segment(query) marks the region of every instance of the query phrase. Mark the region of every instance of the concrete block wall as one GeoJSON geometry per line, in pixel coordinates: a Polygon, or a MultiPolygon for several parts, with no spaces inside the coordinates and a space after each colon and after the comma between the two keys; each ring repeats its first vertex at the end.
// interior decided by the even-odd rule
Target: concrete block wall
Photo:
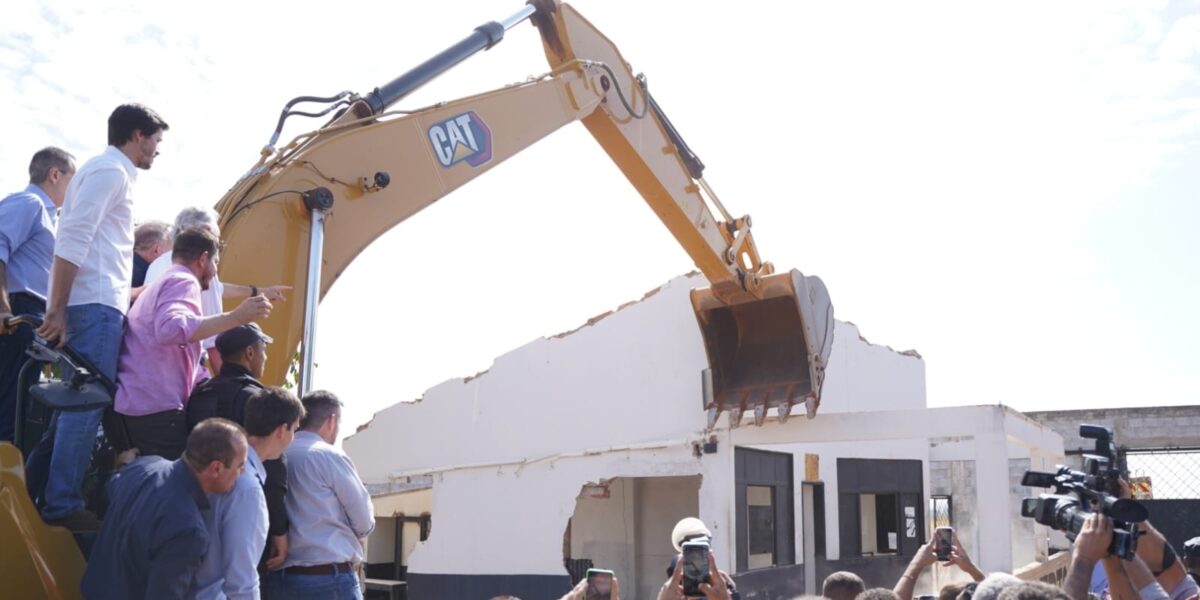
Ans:
{"type": "MultiPolygon", "coordinates": [[[[1151,407],[1029,412],[1025,415],[1051,428],[1062,436],[1064,449],[1069,452],[1082,449],[1088,451],[1094,449],[1094,442],[1078,436],[1079,425],[1084,423],[1102,425],[1112,428],[1118,445],[1129,449],[1149,448],[1200,447],[1200,404],[1191,406],[1151,407]]],[[[1081,462],[1079,455],[1067,456],[1071,465],[1079,466],[1081,462]]]]}

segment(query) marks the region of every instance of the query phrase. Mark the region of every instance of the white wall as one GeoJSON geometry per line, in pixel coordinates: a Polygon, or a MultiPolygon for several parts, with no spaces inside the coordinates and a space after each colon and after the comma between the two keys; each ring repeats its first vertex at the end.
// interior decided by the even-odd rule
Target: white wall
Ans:
{"type": "Polygon", "coordinates": [[[616,478],[609,485],[609,498],[578,498],[571,522],[571,558],[593,558],[597,567],[615,570],[624,583],[634,572],[635,540],[636,488],[632,479],[616,478]]]}
{"type": "MultiPolygon", "coordinates": [[[[713,531],[718,562],[729,565],[734,554],[733,440],[743,439],[754,426],[728,431],[725,416],[718,425],[719,453],[696,458],[691,445],[706,438],[700,376],[707,362],[689,295],[690,288],[705,284],[701,276],[679,277],[642,299],[568,334],[535,340],[496,359],[490,370],[473,378],[447,381],[428,390],[420,402],[398,404],[378,413],[369,425],[343,442],[367,483],[385,483],[398,476],[433,473],[433,530],[429,541],[418,546],[409,565],[412,572],[480,574],[562,574],[562,536],[582,484],[617,477],[702,475],[698,512],[713,531]],[[503,540],[508,552],[494,553],[496,540],[503,540]]],[[[924,363],[917,357],[900,354],[862,341],[855,326],[838,322],[835,327],[835,343],[820,410],[824,415],[858,408],[924,407],[924,363]]],[[[804,439],[813,429],[800,406],[786,426],[788,443],[804,439]]],[[[836,498],[826,506],[836,518],[836,498]]]]}
{"type": "Polygon", "coordinates": [[[466,465],[524,462],[568,452],[695,437],[706,427],[702,409],[701,374],[707,361],[688,293],[693,285],[703,284],[702,277],[676,278],[647,299],[618,310],[596,323],[561,337],[539,339],[498,358],[489,371],[470,380],[450,380],[428,390],[420,402],[397,404],[378,413],[368,427],[343,441],[366,482],[383,483],[394,473],[426,469],[443,470],[466,465]]]}
{"type": "Polygon", "coordinates": [[[637,504],[635,534],[637,542],[636,549],[636,592],[628,595],[633,598],[654,598],[665,579],[665,570],[675,552],[670,537],[674,527],[681,518],[698,515],[698,495],[700,483],[696,478],[657,477],[636,480],[637,504]]]}
{"type": "Polygon", "coordinates": [[[926,408],[924,360],[914,354],[903,354],[884,346],[872,344],[864,338],[854,323],[836,321],[834,344],[824,386],[820,412],[826,413],[916,409],[926,408]]]}

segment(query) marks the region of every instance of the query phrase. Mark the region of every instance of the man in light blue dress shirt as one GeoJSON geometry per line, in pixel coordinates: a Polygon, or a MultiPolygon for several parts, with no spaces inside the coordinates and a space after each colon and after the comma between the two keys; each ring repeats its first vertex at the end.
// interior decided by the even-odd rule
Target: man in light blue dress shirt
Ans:
{"type": "Polygon", "coordinates": [[[244,473],[239,476],[232,491],[226,495],[209,494],[211,509],[205,517],[209,538],[208,551],[196,575],[196,600],[244,599],[260,599],[258,565],[266,545],[268,526],[268,514],[264,491],[266,472],[262,461],[277,459],[291,443],[304,413],[302,405],[293,393],[283,388],[272,387],[259,390],[245,402],[244,425],[249,446],[244,473]]]}
{"type": "Polygon", "coordinates": [[[55,238],[58,208],[62,206],[68,186],[75,172],[75,162],[72,155],[58,148],[47,147],[34,154],[29,166],[30,182],[25,190],[10,195],[0,201],[0,441],[13,441],[18,374],[25,361],[25,351],[33,339],[33,329],[26,325],[6,330],[2,321],[15,315],[29,314],[40,318],[44,316],[55,238]]]}
{"type": "Polygon", "coordinates": [[[370,496],[347,455],[334,445],[339,430],[342,403],[329,391],[312,391],[302,399],[306,413],[293,442],[286,452],[289,487],[285,499],[290,522],[288,552],[282,569],[268,573],[265,587],[271,599],[328,598],[362,598],[356,571],[363,559],[362,541],[374,528],[375,524],[370,496]]]}

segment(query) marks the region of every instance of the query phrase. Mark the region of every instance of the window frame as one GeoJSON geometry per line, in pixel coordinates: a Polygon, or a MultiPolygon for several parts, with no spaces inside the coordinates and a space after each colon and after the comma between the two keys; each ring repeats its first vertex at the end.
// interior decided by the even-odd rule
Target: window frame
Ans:
{"type": "Polygon", "coordinates": [[[739,573],[791,566],[796,564],[794,478],[794,456],[790,453],[774,452],[749,448],[735,447],[735,489],[736,569],[739,573]],[[769,487],[772,495],[774,545],[773,562],[772,566],[749,568],[749,516],[748,491],[749,487],[769,487]]]}

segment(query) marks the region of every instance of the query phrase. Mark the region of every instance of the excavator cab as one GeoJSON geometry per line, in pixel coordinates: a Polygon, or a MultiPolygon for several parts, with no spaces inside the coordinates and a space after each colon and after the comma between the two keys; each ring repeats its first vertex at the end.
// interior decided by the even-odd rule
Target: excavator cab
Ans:
{"type": "Polygon", "coordinates": [[[774,408],[780,421],[786,420],[794,404],[804,403],[809,417],[814,416],[832,347],[834,322],[832,304],[825,286],[819,278],[792,271],[766,276],[760,281],[760,298],[743,302],[723,300],[711,288],[695,289],[691,297],[708,355],[711,375],[707,410],[710,428],[722,411],[729,411],[731,427],[739,426],[744,410],[753,410],[756,425],[761,425],[769,409],[774,408]]]}

